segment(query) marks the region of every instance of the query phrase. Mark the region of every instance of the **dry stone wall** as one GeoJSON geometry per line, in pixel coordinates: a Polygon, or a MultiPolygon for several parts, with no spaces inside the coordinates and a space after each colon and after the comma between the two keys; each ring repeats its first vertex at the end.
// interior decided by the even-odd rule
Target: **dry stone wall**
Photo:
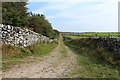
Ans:
{"type": "MultiPolygon", "coordinates": [[[[116,38],[112,37],[114,38],[110,37],[105,37],[101,36],[103,37],[94,37],[84,38],[74,39],[80,42],[81,40],[86,41],[86,40],[90,41],[95,42],[95,46],[96,44],[98,48],[103,48],[107,50],[115,53],[119,53],[120,55],[120,38],[116,38]]],[[[70,40],[72,39],[68,37],[64,37],[64,40],[69,39],[67,40],[71,39],[70,40]]]]}
{"type": "Polygon", "coordinates": [[[102,47],[108,50],[116,53],[120,53],[120,38],[114,38],[104,37],[101,37],[97,38],[92,38],[92,40],[96,42],[99,47],[102,47]]]}
{"type": "Polygon", "coordinates": [[[47,37],[40,34],[34,32],[25,28],[15,27],[13,26],[0,24],[0,35],[1,33],[0,37],[4,45],[5,44],[10,44],[14,46],[21,47],[26,47],[35,43],[40,42],[52,42],[55,40],[50,39],[47,37]]]}

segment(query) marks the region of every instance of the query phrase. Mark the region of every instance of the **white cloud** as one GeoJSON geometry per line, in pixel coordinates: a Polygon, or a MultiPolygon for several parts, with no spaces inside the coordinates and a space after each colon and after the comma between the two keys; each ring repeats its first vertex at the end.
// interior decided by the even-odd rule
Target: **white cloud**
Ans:
{"type": "Polygon", "coordinates": [[[56,2],[50,2],[48,5],[32,12],[37,13],[41,12],[44,13],[45,11],[52,10],[63,10],[68,9],[74,5],[75,5],[76,2],[61,2],[57,3],[59,2],[55,3],[56,2]]]}
{"type": "MultiPolygon", "coordinates": [[[[29,2],[95,2],[104,1],[102,2],[106,1],[110,1],[108,0],[29,0],[29,2]]],[[[114,0],[112,1],[118,1],[116,2],[120,1],[120,0],[114,0]]]]}
{"type": "MultiPolygon", "coordinates": [[[[64,18],[68,18],[75,19],[77,20],[65,21],[63,24],[62,22],[63,26],[69,25],[70,26],[76,25],[77,26],[82,25],[86,26],[87,29],[89,25],[90,27],[91,25],[91,30],[93,26],[93,31],[95,28],[95,30],[99,29],[102,30],[106,29],[106,30],[110,28],[111,31],[112,28],[116,28],[113,30],[117,30],[118,26],[117,27],[118,21],[118,5],[117,5],[119,0],[68,0],[70,1],[62,0],[58,0],[61,1],[56,3],[53,1],[55,0],[51,1],[48,5],[41,8],[35,11],[32,12],[37,13],[41,13],[46,14],[48,19],[61,18],[63,18],[64,21],[64,18]],[[84,3],[89,2],[104,2],[100,4],[94,4],[86,6],[81,7],[81,5],[84,1],[84,3]],[[47,12],[50,11],[52,12],[54,10],[58,10],[58,12],[53,14],[54,15],[48,15],[47,12]],[[78,4],[79,4],[78,7],[74,7],[78,4]]],[[[53,25],[55,22],[54,20],[53,25]]],[[[60,24],[61,26],[61,23],[60,24]]],[[[59,24],[58,25],[59,27],[59,24]]],[[[74,27],[75,29],[75,26],[74,27]]]]}
{"type": "Polygon", "coordinates": [[[53,19],[55,17],[53,16],[46,16],[46,19],[53,19]]]}

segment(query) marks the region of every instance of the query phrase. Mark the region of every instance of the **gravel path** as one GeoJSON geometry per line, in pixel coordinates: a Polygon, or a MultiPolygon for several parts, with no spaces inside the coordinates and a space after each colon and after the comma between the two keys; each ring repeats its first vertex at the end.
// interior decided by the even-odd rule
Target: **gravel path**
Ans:
{"type": "MultiPolygon", "coordinates": [[[[46,55],[45,55],[41,57],[36,57],[38,60],[32,62],[16,65],[11,69],[9,71],[3,72],[3,78],[65,78],[71,73],[74,68],[74,66],[77,62],[77,55],[72,52],[68,47],[63,44],[62,38],[61,38],[58,46],[51,52],[46,55]]],[[[36,58],[31,56],[29,59],[33,59],[34,60],[33,58],[36,58]]]]}

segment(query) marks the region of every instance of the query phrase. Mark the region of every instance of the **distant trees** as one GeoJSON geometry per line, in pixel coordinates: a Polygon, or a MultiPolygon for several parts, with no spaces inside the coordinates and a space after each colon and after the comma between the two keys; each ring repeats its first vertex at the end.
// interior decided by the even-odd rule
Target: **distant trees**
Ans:
{"type": "Polygon", "coordinates": [[[59,34],[59,33],[58,31],[53,29],[51,25],[47,19],[45,19],[45,15],[41,14],[34,14],[31,12],[27,12],[28,8],[26,7],[27,3],[25,2],[4,2],[2,6],[2,13],[3,17],[2,19],[2,23],[8,25],[8,24],[11,25],[21,27],[27,27],[27,28],[36,32],[44,35],[50,38],[57,38],[59,34]]]}

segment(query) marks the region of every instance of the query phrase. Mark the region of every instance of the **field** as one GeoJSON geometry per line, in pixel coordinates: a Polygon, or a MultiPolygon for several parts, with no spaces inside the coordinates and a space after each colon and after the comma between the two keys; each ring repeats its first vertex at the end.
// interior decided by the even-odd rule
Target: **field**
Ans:
{"type": "Polygon", "coordinates": [[[66,34],[75,35],[88,36],[118,36],[119,34],[119,32],[87,32],[79,33],[67,32],[69,33],[66,32],[62,34],[66,34]]]}
{"type": "Polygon", "coordinates": [[[68,32],[63,32],[65,33],[61,33],[66,37],[68,37],[73,39],[82,38],[96,37],[97,35],[97,37],[102,36],[107,36],[112,37],[119,38],[119,32],[86,32],[82,33],[68,32]]]}
{"type": "Polygon", "coordinates": [[[87,38],[87,37],[75,36],[69,35],[65,35],[65,37],[68,37],[73,39],[82,38],[87,38]]]}
{"type": "Polygon", "coordinates": [[[83,35],[96,36],[118,36],[118,32],[89,32],[87,33],[73,33],[76,35],[83,35]]]}

